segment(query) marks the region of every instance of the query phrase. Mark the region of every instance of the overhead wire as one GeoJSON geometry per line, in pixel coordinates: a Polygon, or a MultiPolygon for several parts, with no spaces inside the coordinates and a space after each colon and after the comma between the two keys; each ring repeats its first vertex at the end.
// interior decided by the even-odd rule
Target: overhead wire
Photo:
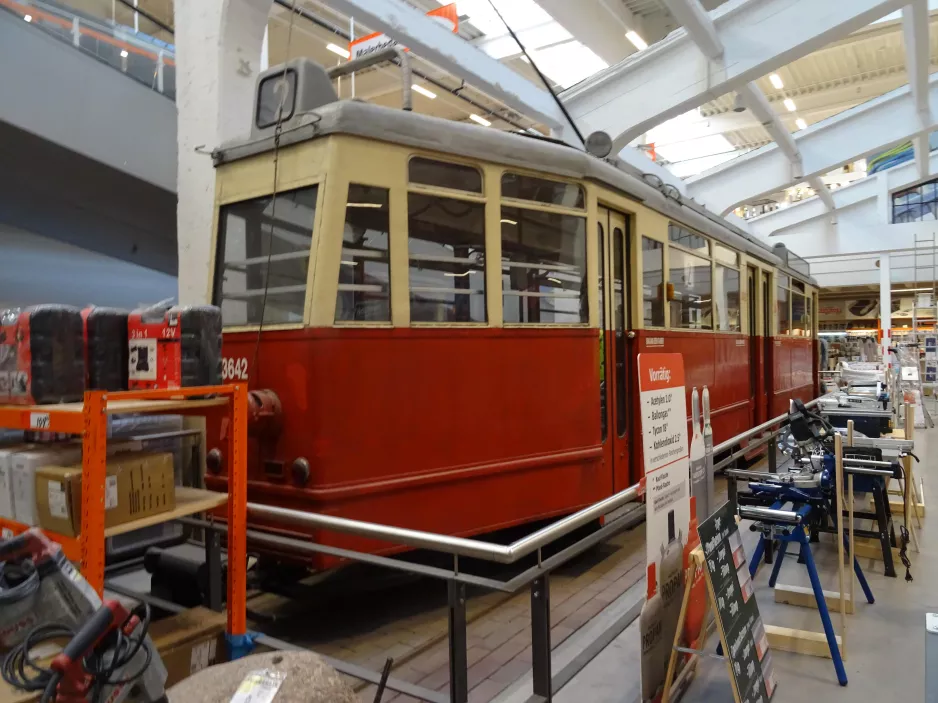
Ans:
{"type": "MultiPolygon", "coordinates": [[[[280,97],[274,134],[273,155],[273,181],[271,199],[271,214],[268,229],[267,246],[268,250],[264,274],[264,289],[261,301],[260,314],[255,344],[249,369],[251,374],[256,381],[259,377],[257,365],[270,286],[270,274],[273,251],[274,229],[276,222],[276,214],[279,178],[279,156],[281,136],[283,128],[283,116],[287,96],[290,92],[286,83],[296,12],[296,0],[292,0],[291,11],[291,18],[289,23],[285,53],[286,59],[283,64],[283,68],[280,79],[281,83],[279,87],[280,97]]],[[[296,100],[296,91],[293,91],[293,99],[296,100]]]]}

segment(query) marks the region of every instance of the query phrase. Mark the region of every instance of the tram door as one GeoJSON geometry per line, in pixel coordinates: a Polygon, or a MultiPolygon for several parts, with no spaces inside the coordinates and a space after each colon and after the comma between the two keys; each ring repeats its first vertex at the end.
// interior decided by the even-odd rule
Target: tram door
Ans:
{"type": "Polygon", "coordinates": [[[755,425],[762,422],[758,401],[759,393],[759,368],[760,352],[758,340],[759,332],[757,327],[758,313],[758,288],[759,282],[757,268],[748,265],[747,288],[748,298],[749,369],[750,399],[752,411],[751,424],[755,425]]]}
{"type": "Polygon", "coordinates": [[[601,422],[605,456],[612,461],[612,492],[622,491],[632,484],[629,471],[629,450],[630,432],[629,399],[631,316],[628,301],[630,262],[630,242],[629,219],[621,213],[600,207],[598,230],[600,285],[600,346],[602,415],[601,422]]]}

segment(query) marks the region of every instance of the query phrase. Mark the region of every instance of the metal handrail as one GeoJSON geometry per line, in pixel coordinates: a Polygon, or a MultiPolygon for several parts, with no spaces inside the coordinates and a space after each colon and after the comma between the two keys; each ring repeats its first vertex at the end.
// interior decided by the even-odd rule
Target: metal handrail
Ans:
{"type": "MultiPolygon", "coordinates": [[[[784,413],[732,438],[729,439],[715,446],[713,450],[714,456],[730,450],[734,447],[756,435],[760,434],[778,424],[786,424],[790,413],[784,413]]],[[[820,398],[811,401],[805,404],[806,409],[810,409],[818,405],[820,398]]]]}
{"type": "Polygon", "coordinates": [[[511,564],[595,519],[636,500],[639,496],[639,485],[634,485],[624,490],[553,523],[508,545],[501,545],[493,543],[356,520],[253,503],[247,503],[247,515],[308,528],[318,528],[415,547],[505,564],[511,564]]]}

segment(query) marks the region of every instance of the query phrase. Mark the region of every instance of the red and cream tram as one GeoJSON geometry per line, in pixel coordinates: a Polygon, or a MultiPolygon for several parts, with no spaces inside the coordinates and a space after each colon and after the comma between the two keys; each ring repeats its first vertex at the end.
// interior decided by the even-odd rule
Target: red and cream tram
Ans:
{"type": "MultiPolygon", "coordinates": [[[[574,511],[634,484],[642,477],[635,370],[637,354],[649,350],[683,353],[688,386],[709,386],[716,444],[786,410],[791,397],[814,397],[816,285],[803,262],[782,249],[773,250],[715,215],[652,186],[639,172],[552,141],[351,101],[288,107],[276,147],[266,79],[260,80],[253,135],[216,151],[217,176],[213,300],[223,309],[225,377],[248,382],[256,408],[249,454],[249,501],[449,534],[472,535],[574,511]]],[[[209,487],[223,488],[227,476],[222,427],[209,428],[209,487]]],[[[324,544],[377,551],[389,545],[324,531],[311,536],[324,544]]],[[[322,557],[307,557],[315,569],[331,563],[322,557]]],[[[298,61],[287,71],[312,69],[298,61]]]]}

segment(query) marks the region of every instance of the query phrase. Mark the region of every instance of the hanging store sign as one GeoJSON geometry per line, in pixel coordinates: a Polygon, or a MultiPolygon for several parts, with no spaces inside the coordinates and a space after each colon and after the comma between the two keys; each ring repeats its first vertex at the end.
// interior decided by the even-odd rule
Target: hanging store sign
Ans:
{"type": "Polygon", "coordinates": [[[642,701],[654,701],[663,688],[671,649],[680,617],[687,561],[685,543],[696,545],[696,528],[693,540],[689,540],[691,513],[690,505],[688,423],[683,357],[679,354],[657,353],[639,353],[638,361],[646,507],[647,599],[640,614],[642,701]]]}
{"type": "MultiPolygon", "coordinates": [[[[350,60],[357,59],[387,48],[399,46],[399,42],[383,33],[377,32],[360,38],[349,43],[350,60]]],[[[459,21],[455,2],[427,12],[427,16],[434,19],[454,33],[458,32],[459,21]]]]}

